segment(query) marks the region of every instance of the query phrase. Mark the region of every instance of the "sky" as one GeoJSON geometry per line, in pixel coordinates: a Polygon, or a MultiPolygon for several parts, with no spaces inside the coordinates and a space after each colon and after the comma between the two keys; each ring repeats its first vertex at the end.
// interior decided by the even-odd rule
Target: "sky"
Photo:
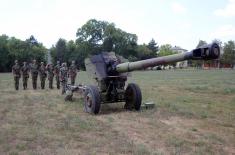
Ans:
{"type": "Polygon", "coordinates": [[[0,0],[0,35],[5,34],[11,37],[15,37],[20,39],[25,40],[32,35],[40,42],[48,48],[56,44],[59,38],[63,38],[67,40],[75,40],[77,29],[83,25],[90,19],[104,20],[115,23],[116,27],[121,29],[129,33],[133,33],[137,35],[139,44],[147,43],[153,38],[160,45],[169,43],[173,46],[179,46],[188,50],[193,49],[198,44],[199,40],[204,40],[210,42],[215,39],[219,39],[223,42],[230,40],[235,40],[235,0],[0,0]]]}

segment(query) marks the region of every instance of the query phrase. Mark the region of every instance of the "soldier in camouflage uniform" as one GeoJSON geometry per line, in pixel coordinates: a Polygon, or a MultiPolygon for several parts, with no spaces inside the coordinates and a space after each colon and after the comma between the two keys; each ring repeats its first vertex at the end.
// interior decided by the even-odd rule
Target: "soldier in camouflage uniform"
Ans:
{"type": "Polygon", "coordinates": [[[70,67],[69,68],[69,75],[71,83],[71,85],[75,85],[75,81],[77,73],[77,68],[75,64],[75,61],[72,61],[72,63],[70,67]]]}
{"type": "Polygon", "coordinates": [[[60,89],[60,61],[57,61],[57,64],[54,68],[54,74],[56,78],[57,88],[58,89],[60,89]]]}
{"type": "Polygon", "coordinates": [[[18,60],[15,60],[15,64],[12,68],[12,72],[14,77],[15,89],[18,90],[19,88],[19,80],[21,76],[20,71],[21,69],[19,63],[18,65],[18,60]]]}
{"type": "Polygon", "coordinates": [[[66,63],[62,63],[62,67],[60,69],[60,78],[62,89],[62,94],[66,93],[65,92],[66,85],[68,80],[68,71],[67,64],[66,63]]]}
{"type": "Polygon", "coordinates": [[[54,71],[53,73],[54,70],[53,65],[50,63],[49,63],[46,68],[48,73],[49,87],[51,89],[53,89],[53,85],[54,71]]]}
{"type": "Polygon", "coordinates": [[[33,60],[33,62],[30,67],[32,80],[33,89],[37,89],[37,84],[38,70],[38,66],[36,60],[33,60]]]}
{"type": "Polygon", "coordinates": [[[41,65],[39,69],[40,77],[41,85],[41,89],[44,89],[45,87],[45,82],[47,75],[46,70],[46,66],[45,68],[44,62],[41,62],[41,65]]]}
{"type": "Polygon", "coordinates": [[[29,69],[30,71],[29,67],[28,67],[26,62],[23,62],[23,65],[21,69],[22,76],[23,88],[24,90],[27,89],[27,83],[29,76],[29,69]]]}

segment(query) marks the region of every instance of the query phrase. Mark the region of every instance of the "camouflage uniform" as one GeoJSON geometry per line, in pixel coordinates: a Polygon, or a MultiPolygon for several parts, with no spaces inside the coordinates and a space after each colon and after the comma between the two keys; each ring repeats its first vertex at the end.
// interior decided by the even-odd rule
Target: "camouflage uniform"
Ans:
{"type": "Polygon", "coordinates": [[[27,83],[29,76],[29,67],[28,67],[26,62],[24,62],[22,68],[21,67],[22,78],[23,86],[24,90],[27,89],[27,83]]]}
{"type": "Polygon", "coordinates": [[[58,89],[60,89],[60,63],[61,62],[57,61],[57,64],[54,68],[54,74],[56,78],[57,88],[58,89]]]}
{"type": "Polygon", "coordinates": [[[33,62],[30,67],[32,80],[33,89],[37,89],[37,84],[38,70],[38,66],[35,59],[34,61],[33,59],[33,62]]]}
{"type": "Polygon", "coordinates": [[[66,93],[65,92],[66,85],[68,80],[68,69],[66,63],[63,63],[61,68],[60,69],[60,78],[62,89],[62,94],[66,93]]]}
{"type": "Polygon", "coordinates": [[[71,85],[75,85],[75,81],[77,73],[77,68],[75,64],[75,61],[72,61],[72,63],[70,67],[69,68],[69,75],[71,83],[71,85]]]}
{"type": "Polygon", "coordinates": [[[48,64],[46,69],[47,69],[48,74],[49,86],[50,89],[53,89],[53,84],[54,72],[53,74],[54,69],[52,65],[53,64],[48,64]]]}
{"type": "Polygon", "coordinates": [[[41,65],[39,69],[40,77],[41,85],[41,89],[44,89],[45,87],[45,82],[47,75],[46,70],[46,66],[45,68],[44,62],[41,62],[41,65]]]}
{"type": "Polygon", "coordinates": [[[19,80],[21,76],[20,71],[21,69],[19,65],[17,60],[15,60],[15,64],[12,68],[12,72],[14,76],[15,85],[15,89],[18,90],[19,88],[19,80]]]}

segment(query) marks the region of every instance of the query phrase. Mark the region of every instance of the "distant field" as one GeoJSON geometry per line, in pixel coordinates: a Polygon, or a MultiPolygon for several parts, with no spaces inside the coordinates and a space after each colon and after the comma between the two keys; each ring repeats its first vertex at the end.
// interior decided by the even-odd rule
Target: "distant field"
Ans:
{"type": "MultiPolygon", "coordinates": [[[[20,83],[20,91],[14,91],[13,78],[11,74],[0,74],[0,154],[22,155],[29,154],[43,154],[47,155],[52,154],[138,154],[202,154],[235,154],[235,71],[229,70],[178,70],[174,71],[156,71],[134,72],[128,81],[138,83],[142,91],[143,102],[155,102],[155,108],[149,110],[143,109],[139,112],[134,112],[123,110],[124,103],[104,105],[101,108],[101,112],[98,116],[93,116],[83,112],[83,104],[81,96],[77,95],[74,102],[64,102],[63,97],[57,89],[49,90],[47,85],[47,90],[32,90],[31,79],[29,82],[29,90],[22,90],[22,80],[20,83]]],[[[78,77],[77,82],[85,84],[92,84],[85,72],[81,72],[78,77]]]]}

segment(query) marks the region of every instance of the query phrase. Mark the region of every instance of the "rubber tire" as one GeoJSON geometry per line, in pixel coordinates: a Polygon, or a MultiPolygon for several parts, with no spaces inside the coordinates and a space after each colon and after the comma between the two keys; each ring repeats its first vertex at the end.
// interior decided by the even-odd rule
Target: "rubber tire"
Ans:
{"type": "Polygon", "coordinates": [[[129,110],[135,109],[135,110],[139,111],[141,106],[142,100],[142,94],[140,89],[138,85],[134,83],[129,83],[125,91],[125,95],[126,101],[125,108],[129,110]]]}
{"type": "Polygon", "coordinates": [[[64,99],[66,101],[72,101],[73,99],[72,100],[73,95],[66,95],[64,99]]]}
{"type": "Polygon", "coordinates": [[[214,43],[211,45],[210,51],[210,55],[212,59],[217,59],[220,55],[220,46],[219,48],[218,44],[214,43]],[[216,54],[215,51],[213,50],[217,49],[217,50],[216,54]]]}
{"type": "Polygon", "coordinates": [[[93,114],[98,114],[100,110],[101,99],[100,95],[99,90],[96,86],[91,86],[93,85],[89,86],[88,86],[85,92],[84,97],[84,108],[85,112],[87,112],[93,114]],[[92,95],[90,96],[92,101],[91,107],[89,106],[88,105],[87,100],[88,94],[92,95]]]}

